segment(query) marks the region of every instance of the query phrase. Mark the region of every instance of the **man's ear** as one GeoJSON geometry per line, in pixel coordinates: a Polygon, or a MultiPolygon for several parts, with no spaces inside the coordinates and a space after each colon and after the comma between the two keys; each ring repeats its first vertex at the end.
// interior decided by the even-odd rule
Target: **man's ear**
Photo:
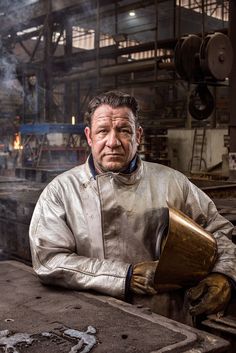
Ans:
{"type": "Polygon", "coordinates": [[[136,140],[138,146],[140,144],[143,133],[143,130],[141,126],[139,126],[136,130],[136,140]]]}
{"type": "Polygon", "coordinates": [[[84,132],[89,146],[91,147],[92,143],[91,134],[91,129],[89,127],[85,127],[84,132]]]}

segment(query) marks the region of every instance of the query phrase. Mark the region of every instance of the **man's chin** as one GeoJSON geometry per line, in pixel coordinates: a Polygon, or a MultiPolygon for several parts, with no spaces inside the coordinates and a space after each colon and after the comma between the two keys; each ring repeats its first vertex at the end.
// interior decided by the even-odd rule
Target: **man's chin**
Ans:
{"type": "Polygon", "coordinates": [[[124,170],[124,168],[123,164],[115,163],[116,164],[112,163],[110,163],[104,166],[104,170],[108,172],[110,171],[111,172],[120,172],[123,168],[124,170]]]}
{"type": "Polygon", "coordinates": [[[101,166],[103,171],[106,172],[115,172],[113,173],[119,172],[125,169],[126,167],[127,166],[123,163],[113,162],[108,163],[110,162],[106,163],[101,166]]]}

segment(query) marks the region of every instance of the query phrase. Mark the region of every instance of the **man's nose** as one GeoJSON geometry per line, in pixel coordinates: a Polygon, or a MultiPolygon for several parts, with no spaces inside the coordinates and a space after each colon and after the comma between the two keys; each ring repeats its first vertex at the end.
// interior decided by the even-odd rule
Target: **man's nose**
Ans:
{"type": "Polygon", "coordinates": [[[116,131],[113,130],[108,134],[107,139],[106,145],[111,148],[113,148],[121,145],[121,143],[117,134],[116,131]]]}

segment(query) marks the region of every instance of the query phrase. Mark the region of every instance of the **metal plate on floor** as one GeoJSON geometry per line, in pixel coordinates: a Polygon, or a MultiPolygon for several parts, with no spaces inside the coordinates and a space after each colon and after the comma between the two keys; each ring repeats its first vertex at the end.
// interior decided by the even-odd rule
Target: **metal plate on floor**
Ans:
{"type": "Polygon", "coordinates": [[[66,290],[61,288],[43,286],[32,272],[31,267],[12,261],[2,261],[0,265],[0,290],[1,294],[0,309],[0,335],[2,339],[0,343],[0,352],[6,350],[10,343],[17,341],[16,345],[10,350],[19,353],[52,353],[56,352],[71,353],[86,353],[90,351],[97,353],[142,353],[161,352],[165,351],[179,353],[191,349],[200,349],[201,353],[208,352],[225,351],[228,346],[228,342],[217,337],[203,332],[153,313],[142,308],[108,297],[66,290]],[[7,340],[11,335],[15,340],[7,340]]]}

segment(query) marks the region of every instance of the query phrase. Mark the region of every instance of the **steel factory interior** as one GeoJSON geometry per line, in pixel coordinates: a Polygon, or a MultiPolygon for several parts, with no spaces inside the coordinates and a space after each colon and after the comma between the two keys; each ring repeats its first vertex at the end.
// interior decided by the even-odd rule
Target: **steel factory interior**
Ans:
{"type": "MultiPolygon", "coordinates": [[[[185,175],[190,182],[209,196],[216,206],[219,214],[232,223],[232,245],[236,243],[236,0],[20,0],[0,1],[0,223],[0,352],[28,353],[77,352],[130,353],[167,352],[236,352],[236,281],[231,279],[231,298],[226,310],[194,318],[189,322],[158,311],[154,313],[145,303],[136,304],[102,292],[78,290],[75,286],[64,288],[42,284],[32,268],[32,255],[30,247],[29,228],[36,203],[46,186],[63,173],[85,163],[91,152],[84,131],[86,126],[85,115],[89,103],[96,95],[110,91],[121,91],[135,97],[139,105],[139,121],[144,133],[136,150],[142,161],[172,168],[185,175]]],[[[177,297],[177,292],[173,289],[170,296],[177,297]]],[[[185,309],[185,298],[179,311],[185,309]]],[[[230,267],[236,278],[236,268],[230,267]]],[[[173,261],[170,253],[167,262],[173,261]]]]}

